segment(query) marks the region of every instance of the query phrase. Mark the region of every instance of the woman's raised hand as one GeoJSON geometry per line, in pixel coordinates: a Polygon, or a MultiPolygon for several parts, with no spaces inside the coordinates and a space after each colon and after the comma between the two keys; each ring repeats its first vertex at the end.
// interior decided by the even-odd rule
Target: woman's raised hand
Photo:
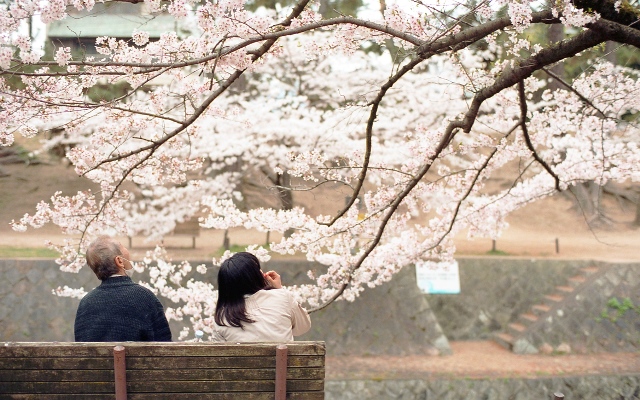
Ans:
{"type": "Polygon", "coordinates": [[[282,286],[281,279],[279,274],[272,270],[265,273],[264,272],[264,276],[271,288],[277,289],[282,288],[282,286]]]}

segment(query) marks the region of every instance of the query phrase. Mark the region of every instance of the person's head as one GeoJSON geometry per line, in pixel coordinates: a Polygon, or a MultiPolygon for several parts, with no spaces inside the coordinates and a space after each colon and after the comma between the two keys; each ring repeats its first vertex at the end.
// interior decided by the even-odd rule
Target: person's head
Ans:
{"type": "Polygon", "coordinates": [[[259,261],[253,254],[246,252],[239,252],[223,262],[218,273],[218,299],[214,319],[218,325],[224,325],[228,324],[235,327],[242,327],[242,322],[250,323],[255,322],[246,315],[245,301],[244,296],[253,294],[260,290],[268,287],[268,284],[261,270],[259,261]]]}
{"type": "Polygon", "coordinates": [[[122,274],[126,270],[130,270],[132,267],[129,260],[130,256],[128,250],[117,241],[108,236],[98,236],[88,247],[86,253],[86,259],[87,263],[100,280],[104,280],[115,274],[122,274]]]}

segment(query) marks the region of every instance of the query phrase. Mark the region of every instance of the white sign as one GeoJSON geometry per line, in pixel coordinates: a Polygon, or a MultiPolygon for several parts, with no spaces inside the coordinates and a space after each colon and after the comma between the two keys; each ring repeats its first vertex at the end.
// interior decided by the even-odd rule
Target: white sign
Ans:
{"type": "Polygon", "coordinates": [[[459,270],[457,260],[449,262],[439,262],[427,261],[416,264],[416,276],[419,289],[426,294],[460,294],[459,270]]]}

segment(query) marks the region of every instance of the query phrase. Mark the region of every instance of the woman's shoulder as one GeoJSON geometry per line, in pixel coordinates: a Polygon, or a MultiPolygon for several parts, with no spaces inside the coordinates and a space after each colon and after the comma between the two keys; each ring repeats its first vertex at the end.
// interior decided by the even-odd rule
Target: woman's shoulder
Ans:
{"type": "Polygon", "coordinates": [[[290,299],[291,295],[286,289],[280,288],[282,289],[276,289],[260,290],[251,296],[257,300],[262,299],[280,299],[285,300],[290,299]]]}

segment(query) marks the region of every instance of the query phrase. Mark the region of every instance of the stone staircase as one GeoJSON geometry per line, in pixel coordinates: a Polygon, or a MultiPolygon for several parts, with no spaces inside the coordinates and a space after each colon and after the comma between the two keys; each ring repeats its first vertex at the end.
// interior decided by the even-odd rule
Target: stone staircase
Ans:
{"type": "Polygon", "coordinates": [[[534,304],[529,311],[519,315],[516,321],[509,323],[506,330],[493,334],[493,340],[503,347],[517,353],[535,353],[539,350],[532,346],[528,341],[523,339],[527,333],[531,332],[537,329],[545,319],[551,318],[559,313],[562,313],[565,303],[573,299],[606,271],[606,268],[594,266],[580,268],[580,274],[570,277],[564,285],[556,286],[553,293],[545,295],[541,304],[534,304]]]}

